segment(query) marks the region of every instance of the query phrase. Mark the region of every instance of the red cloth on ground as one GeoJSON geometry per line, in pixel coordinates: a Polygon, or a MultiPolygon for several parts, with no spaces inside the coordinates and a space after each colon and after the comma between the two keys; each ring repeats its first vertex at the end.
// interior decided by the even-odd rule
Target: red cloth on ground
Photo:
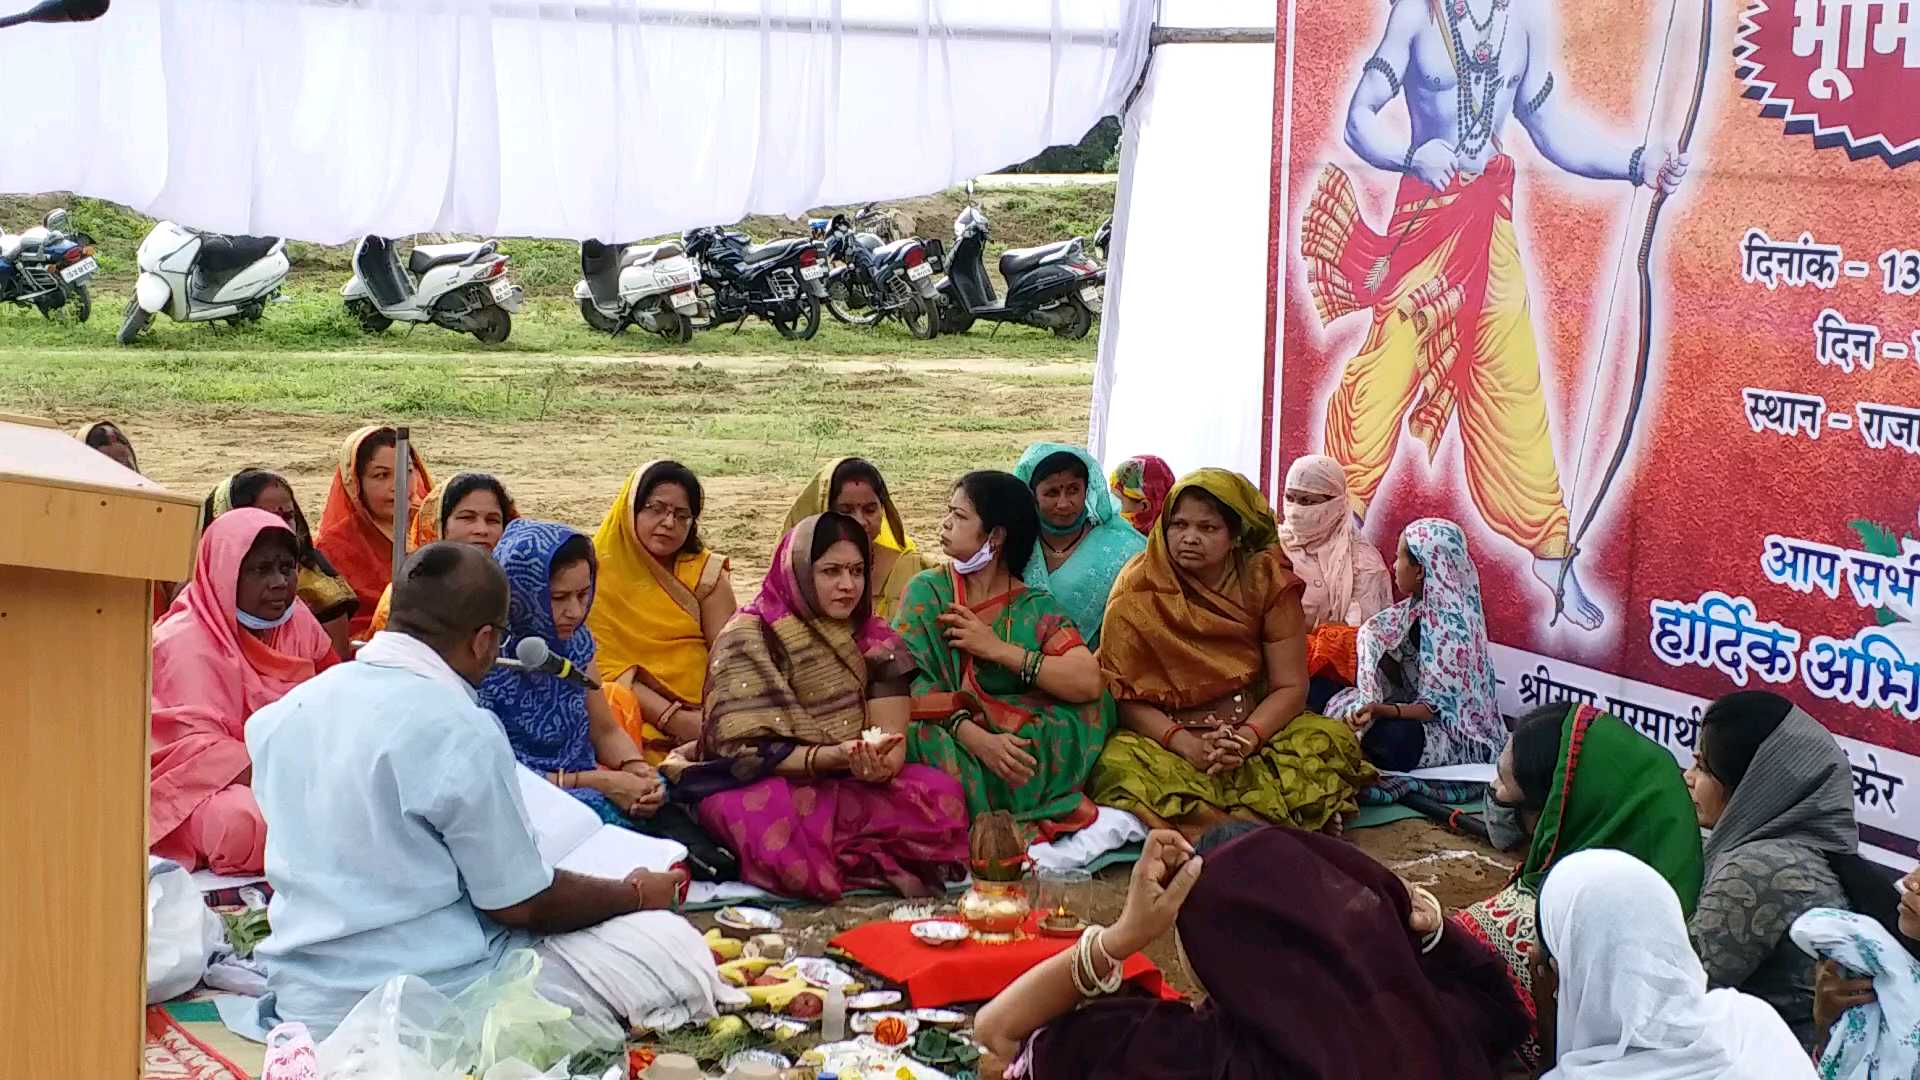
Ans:
{"type": "MultiPolygon", "coordinates": [[[[1024,938],[999,945],[969,940],[955,946],[929,946],[911,935],[911,923],[883,920],[871,922],[838,935],[828,943],[863,966],[904,988],[913,1007],[936,1007],[958,1002],[984,1001],[993,997],[1031,968],[1074,945],[1076,937],[1043,937],[1035,931],[1037,916],[1029,918],[1024,938]]],[[[1166,1000],[1179,1000],[1181,995],[1168,986],[1155,965],[1143,955],[1137,954],[1123,961],[1124,977],[1142,991],[1166,1000]]]]}

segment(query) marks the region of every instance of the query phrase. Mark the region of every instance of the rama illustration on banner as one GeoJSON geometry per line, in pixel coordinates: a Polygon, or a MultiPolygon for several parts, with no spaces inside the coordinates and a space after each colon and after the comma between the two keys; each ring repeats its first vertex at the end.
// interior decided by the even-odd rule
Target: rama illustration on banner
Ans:
{"type": "Polygon", "coordinates": [[[1357,311],[1369,311],[1372,326],[1326,403],[1323,446],[1346,470],[1356,515],[1363,520],[1391,465],[1404,427],[1425,445],[1431,462],[1449,425],[1459,422],[1466,488],[1481,519],[1494,533],[1530,552],[1534,577],[1553,593],[1553,614],[1590,631],[1601,627],[1607,615],[1583,587],[1575,566],[1580,540],[1621,468],[1650,364],[1648,257],[1660,207],[1685,178],[1708,56],[1708,29],[1703,15],[1692,110],[1679,140],[1658,145],[1604,129],[1556,87],[1557,36],[1550,5],[1540,0],[1395,0],[1379,43],[1365,60],[1344,121],[1345,142],[1365,163],[1399,181],[1386,231],[1374,231],[1361,214],[1352,179],[1338,165],[1326,164],[1300,224],[1300,250],[1316,310],[1324,325],[1357,311]],[[1501,143],[1516,122],[1547,162],[1572,175],[1654,189],[1641,256],[1641,343],[1622,438],[1581,522],[1572,523],[1555,452],[1514,212],[1515,165],[1501,143]],[[1405,100],[1408,136],[1387,114],[1391,104],[1405,100]]]}

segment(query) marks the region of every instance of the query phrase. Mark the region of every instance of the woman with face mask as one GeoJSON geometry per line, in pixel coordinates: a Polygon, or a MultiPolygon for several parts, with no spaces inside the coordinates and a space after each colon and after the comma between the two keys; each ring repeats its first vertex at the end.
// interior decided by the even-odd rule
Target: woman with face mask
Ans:
{"type": "Polygon", "coordinates": [[[1109,491],[1097,483],[1101,475],[1098,464],[1087,451],[1055,443],[1037,443],[1026,449],[1013,473],[1028,483],[1035,495],[1040,517],[1041,539],[1022,576],[1027,586],[1049,590],[1081,631],[1089,648],[1097,649],[1099,631],[1114,580],[1126,564],[1146,547],[1145,538],[1119,512],[1109,491]]]}
{"type": "Polygon", "coordinates": [[[1393,603],[1391,576],[1376,547],[1358,533],[1343,468],[1331,456],[1311,455],[1295,459],[1286,476],[1280,543],[1304,585],[1302,604],[1308,629],[1309,674],[1330,682],[1317,699],[1322,703],[1338,688],[1352,685],[1357,677],[1357,628],[1393,603]]]}
{"type": "Polygon", "coordinates": [[[969,823],[959,783],[936,768],[908,763],[904,747],[915,662],[898,635],[870,610],[867,531],[852,516],[829,513],[804,518],[781,539],[759,595],[731,619],[714,645],[705,698],[705,726],[695,762],[670,757],[666,769],[676,777],[676,799],[698,800],[702,826],[739,852],[743,881],[782,895],[832,903],[852,888],[887,888],[911,896],[937,895],[965,874],[969,823]]]}
{"type": "MultiPolygon", "coordinates": [[[[1680,769],[1670,753],[1612,716],[1588,706],[1556,703],[1539,707],[1522,718],[1499,756],[1497,778],[1488,791],[1488,818],[1495,848],[1525,851],[1525,860],[1499,892],[1452,915],[1458,929],[1486,944],[1503,958],[1522,1001],[1532,1005],[1529,956],[1535,944],[1539,889],[1550,869],[1571,854],[1596,847],[1623,850],[1648,864],[1670,884],[1686,912],[1692,912],[1702,878],[1701,843],[1680,769]]],[[[1527,1061],[1538,1057],[1531,1043],[1522,1052],[1527,1061]]]]}
{"type": "Polygon", "coordinates": [[[295,497],[290,482],[276,473],[256,468],[246,468],[224,479],[204,500],[202,510],[202,530],[215,519],[237,508],[257,507],[278,515],[295,534],[300,568],[297,593],[332,640],[341,659],[352,659],[350,620],[359,605],[353,589],[314,546],[307,520],[295,497]]]}
{"type": "Polygon", "coordinates": [[[1276,540],[1276,523],[1264,498],[1247,478],[1226,470],[1202,469],[1177,483],[1145,552],[1120,575],[1108,604],[1100,661],[1111,681],[1124,729],[1109,741],[1089,788],[1097,803],[1130,811],[1154,828],[1175,828],[1192,839],[1232,817],[1250,817],[1309,830],[1339,830],[1344,815],[1357,810],[1356,794],[1377,778],[1353,734],[1338,721],[1306,711],[1305,627],[1299,600],[1301,588],[1276,540]]]}
{"type": "Polygon", "coordinates": [[[917,664],[908,760],[938,767],[962,782],[971,817],[996,809],[1039,824],[1044,834],[1090,825],[1098,814],[1082,790],[1113,724],[1113,706],[1098,664],[1074,621],[1050,593],[1022,581],[1039,541],[1040,518],[1030,487],[1006,472],[980,471],[964,475],[952,490],[940,537],[951,566],[923,572],[911,582],[895,624],[917,664]]]}
{"type": "Polygon", "coordinates": [[[207,866],[220,874],[258,874],[263,868],[265,822],[250,786],[252,766],[244,735],[248,717],[339,660],[329,638],[296,594],[298,563],[296,535],[279,517],[262,509],[242,508],[216,518],[202,533],[193,577],[153,632],[149,832],[153,853],[192,870],[207,866]]]}

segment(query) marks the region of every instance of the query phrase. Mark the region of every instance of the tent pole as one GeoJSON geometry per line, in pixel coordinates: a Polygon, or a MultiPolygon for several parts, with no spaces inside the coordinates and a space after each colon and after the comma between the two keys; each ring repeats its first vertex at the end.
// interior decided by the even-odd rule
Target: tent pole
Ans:
{"type": "Polygon", "coordinates": [[[394,471],[395,495],[393,521],[391,582],[397,587],[403,565],[407,556],[406,544],[409,528],[411,482],[410,467],[409,428],[403,426],[396,429],[395,466],[394,471]]]}

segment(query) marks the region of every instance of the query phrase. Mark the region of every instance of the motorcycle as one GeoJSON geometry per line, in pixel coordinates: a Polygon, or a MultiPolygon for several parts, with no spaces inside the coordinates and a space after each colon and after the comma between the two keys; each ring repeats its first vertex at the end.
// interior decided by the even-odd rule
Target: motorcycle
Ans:
{"type": "Polygon", "coordinates": [[[654,244],[615,246],[588,239],[581,245],[581,279],[573,290],[584,321],[595,330],[617,335],[631,324],[682,345],[690,340],[699,306],[698,287],[701,275],[679,242],[670,241],[654,244]]]}
{"type": "Polygon", "coordinates": [[[85,322],[91,314],[91,295],[87,283],[99,270],[92,238],[83,233],[66,231],[68,216],[64,208],[48,211],[41,224],[18,234],[10,234],[0,227],[0,301],[35,307],[46,318],[54,310],[70,306],[74,321],[85,322]]]}
{"type": "Polygon", "coordinates": [[[1086,255],[1081,238],[1025,249],[1009,250],[1000,256],[999,269],[1008,286],[1005,301],[998,300],[984,265],[984,248],[990,237],[990,222],[976,205],[963,208],[954,222],[955,245],[946,259],[947,273],[939,279],[943,333],[965,333],[977,319],[1021,323],[1052,330],[1057,337],[1076,340],[1085,337],[1102,305],[1105,271],[1086,255]]]}
{"type": "Polygon", "coordinates": [[[354,274],[342,290],[343,303],[367,334],[381,333],[395,322],[428,323],[472,335],[484,344],[505,342],[511,332],[511,314],[519,310],[524,294],[505,274],[510,257],[498,253],[496,240],[413,246],[404,265],[394,241],[369,233],[357,245],[353,258],[354,274]]]}
{"type": "Polygon", "coordinates": [[[874,233],[857,231],[845,214],[836,214],[825,231],[824,247],[830,266],[827,277],[827,311],[837,320],[847,325],[874,326],[889,316],[899,318],[914,338],[928,340],[939,334],[938,291],[925,244],[911,237],[887,243],[874,233]]]}
{"type": "Polygon", "coordinates": [[[685,251],[697,261],[702,275],[701,313],[696,317],[695,329],[706,329],[726,323],[742,323],[750,314],[770,323],[784,338],[810,341],[818,332],[822,301],[827,295],[825,280],[827,269],[818,244],[806,238],[776,240],[764,245],[752,245],[745,234],[709,226],[689,230],[683,237],[685,251]]]}
{"type": "Polygon", "coordinates": [[[140,271],[133,300],[129,302],[117,339],[124,346],[132,343],[156,314],[163,312],[179,322],[199,322],[226,319],[232,325],[260,320],[266,304],[277,295],[291,268],[283,239],[198,232],[168,221],[159,221],[142,241],[135,256],[140,271]]]}

